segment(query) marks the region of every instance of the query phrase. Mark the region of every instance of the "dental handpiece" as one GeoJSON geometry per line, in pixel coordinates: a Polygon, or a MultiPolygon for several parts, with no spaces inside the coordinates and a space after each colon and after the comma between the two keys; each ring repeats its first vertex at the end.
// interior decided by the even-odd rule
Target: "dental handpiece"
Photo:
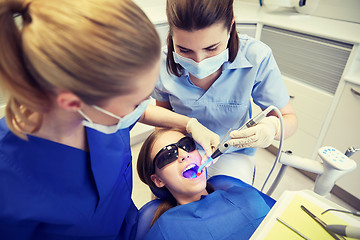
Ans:
{"type": "MultiPolygon", "coordinates": [[[[250,119],[238,129],[238,131],[249,128],[255,125],[260,122],[263,118],[267,116],[268,113],[274,109],[274,106],[270,106],[264,110],[254,117],[250,119]]],[[[218,157],[227,151],[231,146],[228,142],[228,141],[223,142],[225,143],[220,143],[210,158],[214,159],[218,157]]]]}
{"type": "MultiPolygon", "coordinates": [[[[224,142],[219,144],[214,152],[209,158],[207,161],[202,164],[201,165],[198,169],[197,174],[197,176],[201,175],[202,169],[207,165],[214,159],[218,157],[227,151],[231,146],[227,141],[224,142]]],[[[241,130],[249,128],[255,125],[260,122],[263,118],[267,116],[267,114],[275,108],[274,106],[270,106],[264,110],[254,117],[250,119],[237,130],[241,130]]]]}

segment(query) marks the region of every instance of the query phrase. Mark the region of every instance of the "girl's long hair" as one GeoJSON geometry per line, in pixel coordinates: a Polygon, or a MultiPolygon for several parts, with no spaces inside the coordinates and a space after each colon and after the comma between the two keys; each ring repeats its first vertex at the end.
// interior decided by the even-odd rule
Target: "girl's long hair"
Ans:
{"type": "MultiPolygon", "coordinates": [[[[152,134],[151,133],[145,141],[142,146],[138,156],[137,165],[137,169],[138,175],[141,181],[150,187],[153,192],[157,195],[161,195],[162,197],[161,199],[162,201],[156,211],[152,220],[151,225],[152,226],[160,216],[168,210],[176,206],[177,206],[177,202],[170,192],[166,187],[158,188],[151,179],[151,175],[155,173],[154,165],[153,160],[151,157],[151,153],[153,146],[155,142],[160,136],[166,132],[172,131],[179,132],[188,137],[188,134],[184,131],[179,129],[173,128],[169,129],[165,128],[155,130],[152,134]]],[[[214,191],[214,190],[210,183],[208,183],[206,188],[209,194],[214,191]]]]}

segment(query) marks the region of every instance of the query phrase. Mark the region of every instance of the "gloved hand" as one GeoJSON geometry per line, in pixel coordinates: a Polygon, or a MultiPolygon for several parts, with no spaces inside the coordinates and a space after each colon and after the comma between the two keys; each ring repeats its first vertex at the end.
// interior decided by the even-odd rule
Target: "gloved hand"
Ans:
{"type": "Polygon", "coordinates": [[[203,148],[206,154],[203,157],[202,162],[210,157],[216,147],[220,142],[220,136],[210,130],[198,122],[196,118],[191,118],[188,122],[186,127],[186,131],[191,134],[195,141],[199,143],[203,148]]]}
{"type": "Polygon", "coordinates": [[[249,147],[258,148],[256,147],[264,148],[268,147],[272,142],[280,133],[280,120],[274,116],[270,116],[263,119],[256,125],[252,127],[242,130],[236,130],[232,131],[229,136],[233,138],[227,142],[234,147],[240,148],[244,148],[249,147]]]}

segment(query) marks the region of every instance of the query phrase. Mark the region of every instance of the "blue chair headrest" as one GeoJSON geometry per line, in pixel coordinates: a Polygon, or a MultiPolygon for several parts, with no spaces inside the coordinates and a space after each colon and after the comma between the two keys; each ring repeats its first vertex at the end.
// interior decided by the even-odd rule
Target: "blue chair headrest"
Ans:
{"type": "Polygon", "coordinates": [[[153,194],[157,197],[162,200],[170,199],[173,198],[171,194],[166,187],[158,188],[154,188],[150,187],[151,190],[153,194]]]}

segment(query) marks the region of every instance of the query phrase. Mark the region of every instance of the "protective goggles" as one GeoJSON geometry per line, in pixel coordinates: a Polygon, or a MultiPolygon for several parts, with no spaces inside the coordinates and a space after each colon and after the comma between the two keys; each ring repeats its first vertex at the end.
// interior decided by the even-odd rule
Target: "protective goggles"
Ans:
{"type": "Polygon", "coordinates": [[[153,161],[154,169],[155,171],[155,164],[160,169],[178,159],[178,148],[180,148],[189,153],[195,150],[196,150],[196,145],[194,141],[191,137],[183,137],[176,143],[168,145],[162,148],[156,155],[153,161]]]}

